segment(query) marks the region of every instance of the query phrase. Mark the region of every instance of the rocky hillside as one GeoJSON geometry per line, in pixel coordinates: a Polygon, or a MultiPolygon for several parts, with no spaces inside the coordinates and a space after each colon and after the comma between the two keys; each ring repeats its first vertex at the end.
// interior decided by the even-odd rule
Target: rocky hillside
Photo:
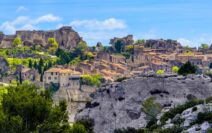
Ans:
{"type": "Polygon", "coordinates": [[[2,33],[0,33],[0,48],[7,48],[11,47],[12,43],[15,38],[16,37],[20,37],[25,45],[27,46],[38,45],[46,46],[47,44],[48,38],[56,38],[57,41],[61,49],[62,48],[71,49],[77,46],[77,45],[82,39],[77,32],[76,32],[70,27],[63,27],[57,30],[45,31],[17,31],[15,35],[5,35],[2,33]]]}
{"type": "Polygon", "coordinates": [[[166,40],[160,39],[158,40],[146,40],[145,45],[144,43],[144,47],[156,49],[165,49],[171,51],[177,51],[181,49],[182,49],[182,47],[180,43],[174,40],[166,40]]]}
{"type": "Polygon", "coordinates": [[[150,76],[140,76],[128,79],[120,83],[114,83],[106,85],[101,87],[98,92],[93,95],[94,99],[91,103],[87,104],[87,105],[84,109],[80,110],[76,116],[76,120],[84,118],[89,118],[93,119],[95,124],[94,129],[95,133],[112,133],[115,129],[131,127],[136,128],[142,128],[146,126],[145,114],[141,110],[143,102],[148,98],[154,96],[158,102],[164,107],[172,107],[176,105],[181,104],[188,100],[188,98],[193,97],[199,98],[203,99],[207,97],[212,96],[212,83],[210,78],[203,76],[198,75],[196,76],[178,76],[174,75],[170,76],[156,76],[152,75],[150,76]]]}

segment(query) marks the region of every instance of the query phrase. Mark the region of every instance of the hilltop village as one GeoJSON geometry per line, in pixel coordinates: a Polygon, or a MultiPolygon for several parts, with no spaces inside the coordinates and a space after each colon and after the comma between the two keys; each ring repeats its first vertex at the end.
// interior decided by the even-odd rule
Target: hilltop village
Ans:
{"type": "MultiPolygon", "coordinates": [[[[69,26],[66,26],[56,30],[44,31],[17,31],[15,35],[6,35],[0,31],[0,82],[1,86],[7,86],[11,87],[25,85],[24,83],[30,83],[44,90],[49,90],[55,105],[61,105],[61,101],[65,100],[67,103],[68,122],[73,123],[77,120],[84,117],[95,120],[94,131],[98,133],[101,131],[107,133],[112,133],[118,129],[126,128],[126,126],[137,128],[143,128],[148,127],[147,120],[143,111],[141,114],[141,102],[154,96],[164,109],[169,109],[179,104],[184,103],[189,99],[204,98],[211,96],[211,78],[204,75],[212,76],[212,45],[203,44],[198,48],[194,48],[187,46],[181,44],[175,40],[151,39],[147,40],[141,39],[135,41],[132,34],[121,38],[115,37],[110,40],[110,45],[106,46],[99,41],[94,47],[86,43],[80,35],[69,26]],[[187,69],[188,74],[198,74],[189,77],[184,75],[183,69],[187,69]],[[117,120],[124,121],[117,125],[117,120]],[[180,88],[179,90],[175,92],[176,88],[180,88]],[[178,75],[179,71],[182,74],[178,75]]],[[[205,102],[203,107],[203,101],[192,103],[192,106],[186,104],[179,107],[182,110],[177,110],[171,118],[174,119],[176,112],[181,113],[187,109],[197,105],[199,111],[204,108],[211,109],[210,98],[208,98],[208,103],[205,102]],[[201,108],[199,110],[199,104],[201,104],[201,108]]],[[[173,127],[172,122],[167,122],[168,118],[164,116],[163,125],[168,127],[173,127]]],[[[185,122],[190,121],[190,116],[195,120],[198,113],[191,114],[185,118],[185,122]]],[[[188,126],[184,126],[186,130],[195,130],[188,126]]],[[[155,127],[157,118],[154,121],[155,127]]],[[[157,127],[152,128],[157,131],[157,127]]],[[[0,96],[0,103],[2,98],[0,96]]]]}
{"type": "Polygon", "coordinates": [[[0,32],[0,48],[1,62],[0,66],[1,76],[1,81],[4,83],[9,83],[16,80],[21,75],[21,79],[39,83],[43,82],[44,84],[53,83],[57,83],[61,86],[69,85],[69,83],[65,82],[69,77],[63,77],[65,80],[60,79],[62,74],[72,74],[80,76],[85,75],[93,75],[98,74],[108,81],[114,81],[118,78],[131,76],[144,73],[155,73],[159,70],[162,70],[166,73],[173,73],[172,68],[174,66],[180,67],[183,63],[190,62],[198,67],[198,73],[208,73],[212,65],[211,66],[212,58],[212,48],[206,44],[204,44],[199,48],[192,48],[188,46],[183,46],[178,42],[174,40],[165,40],[161,39],[157,40],[133,40],[132,34],[122,38],[114,38],[110,40],[111,46],[105,46],[99,42],[94,46],[89,46],[82,39],[77,32],[76,32],[70,27],[63,27],[57,30],[47,31],[17,31],[15,35],[5,35],[0,32]],[[57,78],[48,73],[53,73],[58,74],[57,78]]]}
{"type": "MultiPolygon", "coordinates": [[[[55,91],[60,88],[73,89],[78,90],[84,88],[85,92],[92,93],[90,92],[95,92],[96,88],[101,84],[115,81],[119,79],[132,77],[136,75],[157,73],[158,71],[162,71],[162,73],[173,74],[173,66],[178,68],[188,61],[197,67],[197,72],[200,74],[205,73],[209,73],[212,66],[212,46],[208,46],[207,44],[202,44],[201,48],[192,48],[188,46],[183,46],[178,42],[174,40],[165,40],[161,39],[157,40],[134,40],[132,34],[122,38],[113,37],[110,41],[111,46],[104,46],[100,41],[94,46],[89,46],[79,35],[79,34],[70,27],[63,27],[57,30],[45,31],[17,31],[15,35],[5,35],[0,32],[0,69],[1,75],[0,79],[2,84],[10,84],[19,82],[30,81],[45,88],[51,88],[55,91]]],[[[84,94],[80,97],[84,98],[84,94]]]]}

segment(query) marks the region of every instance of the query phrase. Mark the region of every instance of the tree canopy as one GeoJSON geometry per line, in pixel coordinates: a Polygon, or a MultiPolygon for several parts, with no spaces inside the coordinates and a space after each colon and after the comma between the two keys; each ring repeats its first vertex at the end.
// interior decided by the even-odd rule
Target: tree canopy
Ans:
{"type": "Polygon", "coordinates": [[[51,53],[55,53],[56,51],[59,47],[59,46],[55,38],[48,38],[48,44],[50,45],[48,49],[49,52],[51,53]]]}
{"type": "Polygon", "coordinates": [[[204,49],[208,49],[209,47],[209,45],[207,44],[201,44],[201,48],[204,49]]]}
{"type": "Polygon", "coordinates": [[[178,73],[179,69],[179,67],[177,66],[173,66],[172,69],[173,74],[174,73],[178,73]]]}
{"type": "Polygon", "coordinates": [[[190,62],[187,62],[181,66],[178,72],[178,74],[183,75],[191,74],[195,74],[197,70],[197,67],[190,62]]]}
{"type": "MultiPolygon", "coordinates": [[[[68,132],[72,130],[68,123],[68,117],[66,109],[66,102],[62,101],[57,105],[53,106],[53,102],[48,91],[43,91],[39,88],[29,83],[23,83],[22,85],[6,87],[7,93],[4,93],[0,107],[0,133],[21,133],[38,132],[42,133],[46,132],[48,133],[52,132],[57,133],[64,133],[68,132]]],[[[82,133],[84,132],[79,132],[82,133]]]]}
{"type": "Polygon", "coordinates": [[[23,45],[22,44],[22,39],[20,37],[16,37],[13,42],[13,46],[15,47],[23,45]]]}

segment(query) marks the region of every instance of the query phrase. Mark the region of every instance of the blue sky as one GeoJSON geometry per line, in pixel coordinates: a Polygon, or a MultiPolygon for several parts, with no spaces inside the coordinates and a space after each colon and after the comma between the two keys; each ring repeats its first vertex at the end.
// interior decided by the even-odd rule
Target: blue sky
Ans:
{"type": "Polygon", "coordinates": [[[71,25],[90,45],[94,45],[99,41],[106,45],[109,43],[109,39],[115,36],[120,37],[126,36],[128,34],[133,34],[135,39],[161,39],[159,38],[168,39],[174,39],[179,41],[184,45],[198,46],[202,43],[212,44],[212,0],[33,0],[35,1],[27,0],[0,0],[0,30],[8,34],[12,34],[17,30],[27,29],[29,30],[38,29],[47,30],[59,28],[63,25],[71,25]]]}

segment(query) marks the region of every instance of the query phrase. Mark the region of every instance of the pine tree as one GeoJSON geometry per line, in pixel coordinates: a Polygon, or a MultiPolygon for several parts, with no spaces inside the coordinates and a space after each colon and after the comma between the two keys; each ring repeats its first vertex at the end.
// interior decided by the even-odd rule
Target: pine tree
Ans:
{"type": "Polygon", "coordinates": [[[29,62],[29,66],[28,64],[29,68],[32,68],[32,60],[30,58],[29,62]]]}
{"type": "Polygon", "coordinates": [[[19,75],[19,82],[21,85],[23,80],[22,79],[22,74],[20,70],[19,75]]]}
{"type": "Polygon", "coordinates": [[[34,68],[37,69],[38,67],[36,60],[34,63],[34,68]]]}

